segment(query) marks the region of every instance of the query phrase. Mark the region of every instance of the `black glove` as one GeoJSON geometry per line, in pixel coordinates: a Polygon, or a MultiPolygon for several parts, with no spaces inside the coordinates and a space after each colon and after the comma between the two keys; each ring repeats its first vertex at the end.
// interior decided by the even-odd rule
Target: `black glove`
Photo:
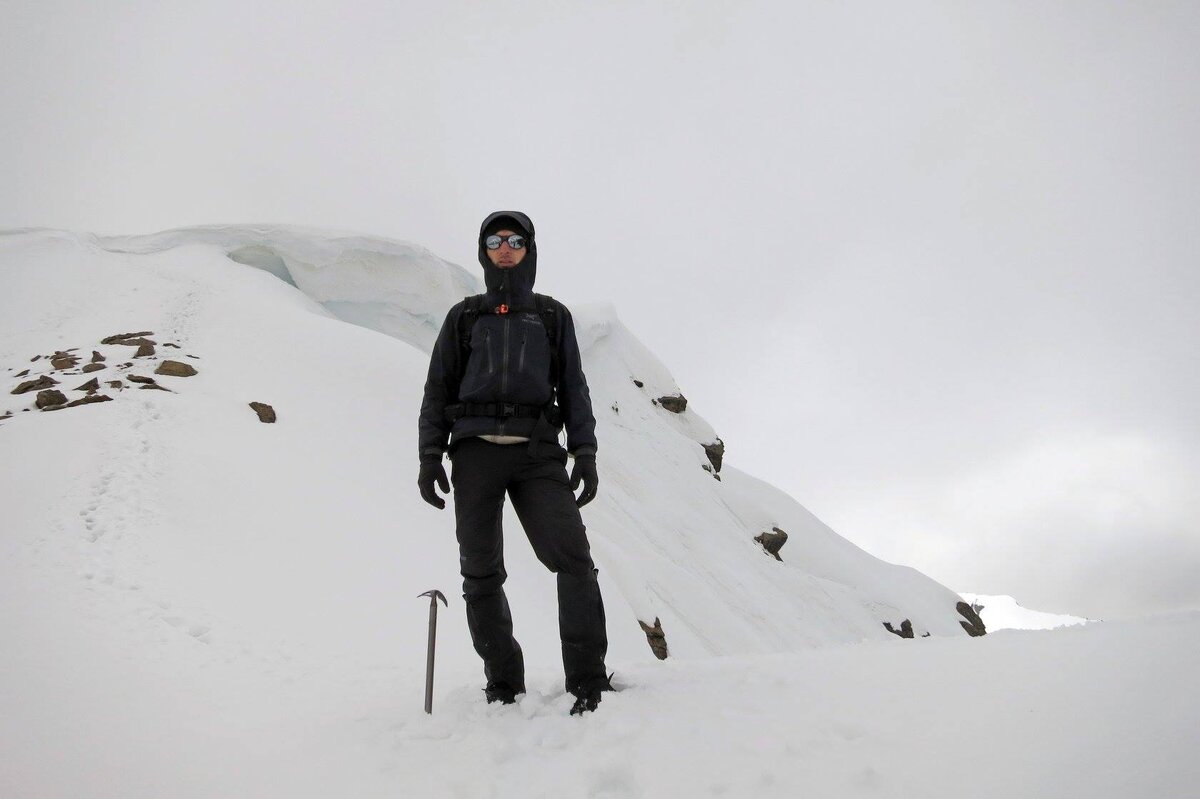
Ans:
{"type": "Polygon", "coordinates": [[[576,501],[577,507],[582,507],[592,500],[596,495],[598,480],[596,465],[596,459],[594,454],[576,455],[570,478],[570,487],[573,493],[578,487],[582,479],[584,490],[576,501]]]}
{"type": "Polygon", "coordinates": [[[446,502],[435,491],[434,485],[435,481],[443,493],[450,494],[450,485],[440,455],[436,456],[422,456],[418,484],[422,498],[430,504],[439,509],[445,509],[446,502]]]}

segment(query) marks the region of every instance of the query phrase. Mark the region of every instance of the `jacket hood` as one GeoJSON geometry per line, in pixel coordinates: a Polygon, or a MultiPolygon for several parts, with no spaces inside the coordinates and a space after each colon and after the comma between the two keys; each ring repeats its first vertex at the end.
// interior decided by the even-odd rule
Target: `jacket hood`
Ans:
{"type": "Polygon", "coordinates": [[[478,242],[478,258],[484,272],[487,302],[491,304],[505,303],[512,307],[530,305],[533,301],[533,289],[536,276],[537,252],[534,225],[527,215],[518,211],[495,211],[487,216],[481,224],[478,242]],[[510,219],[527,233],[526,255],[517,266],[507,269],[501,269],[493,264],[488,257],[484,241],[484,232],[493,221],[500,218],[510,219]]]}

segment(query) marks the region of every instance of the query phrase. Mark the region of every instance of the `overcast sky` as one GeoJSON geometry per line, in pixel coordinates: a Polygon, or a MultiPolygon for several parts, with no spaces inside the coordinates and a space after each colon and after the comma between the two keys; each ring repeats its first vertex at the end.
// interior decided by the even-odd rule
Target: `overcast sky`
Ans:
{"type": "Polygon", "coordinates": [[[285,223],[337,228],[411,240],[471,269],[479,220],[498,207],[526,210],[539,228],[539,289],[572,304],[605,301],[670,368],[690,403],[726,440],[728,461],[785,489],[842,534],[881,558],[914,566],[956,590],[1011,594],[1028,607],[1100,618],[1200,606],[1200,13],[1198,2],[653,3],[353,2],[0,2],[0,227],[48,226],[122,235],[206,223],[285,223]]]}

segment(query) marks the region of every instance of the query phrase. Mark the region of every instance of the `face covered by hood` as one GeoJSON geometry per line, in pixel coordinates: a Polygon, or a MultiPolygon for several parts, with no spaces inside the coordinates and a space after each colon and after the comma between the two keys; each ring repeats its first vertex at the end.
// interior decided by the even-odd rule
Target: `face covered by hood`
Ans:
{"type": "Polygon", "coordinates": [[[518,211],[497,211],[488,215],[481,224],[478,245],[478,257],[484,272],[488,303],[504,303],[513,307],[533,304],[533,290],[536,274],[537,253],[534,226],[528,216],[518,211]],[[525,257],[514,267],[502,269],[493,264],[488,256],[484,240],[489,227],[495,230],[506,228],[525,235],[527,240],[525,257]],[[501,219],[505,220],[503,227],[492,224],[501,219]]]}

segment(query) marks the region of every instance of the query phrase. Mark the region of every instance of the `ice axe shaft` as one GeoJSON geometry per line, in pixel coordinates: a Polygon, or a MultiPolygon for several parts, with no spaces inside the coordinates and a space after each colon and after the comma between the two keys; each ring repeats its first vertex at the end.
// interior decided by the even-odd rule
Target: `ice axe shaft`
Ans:
{"type": "Polygon", "coordinates": [[[432,709],[434,669],[437,614],[437,602],[439,598],[443,604],[449,606],[445,597],[439,590],[433,589],[418,596],[430,596],[430,601],[427,652],[427,662],[425,700],[425,712],[431,715],[432,709]]]}

